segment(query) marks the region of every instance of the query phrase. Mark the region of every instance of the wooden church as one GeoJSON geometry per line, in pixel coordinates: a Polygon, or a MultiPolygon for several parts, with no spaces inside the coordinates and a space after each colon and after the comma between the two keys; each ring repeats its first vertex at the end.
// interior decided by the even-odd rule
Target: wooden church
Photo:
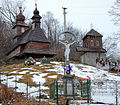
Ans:
{"type": "Polygon", "coordinates": [[[49,40],[48,40],[40,26],[41,21],[40,21],[42,17],[39,15],[39,11],[37,9],[37,3],[35,6],[35,10],[33,11],[33,15],[31,19],[32,19],[32,27],[29,27],[25,22],[25,17],[22,13],[21,7],[18,9],[20,9],[20,13],[19,14],[16,18],[16,23],[13,28],[15,32],[15,35],[13,39],[14,39],[14,44],[12,48],[7,54],[8,58],[8,59],[15,58],[23,58],[31,56],[34,57],[41,57],[45,56],[48,57],[52,57],[56,54],[52,52],[50,48],[50,44],[49,40]]]}
{"type": "Polygon", "coordinates": [[[105,57],[106,50],[103,48],[102,43],[102,38],[103,36],[99,33],[93,29],[92,29],[84,36],[83,41],[83,46],[77,46],[76,48],[77,52],[80,52],[81,56],[81,63],[87,64],[91,65],[96,66],[96,59],[97,57],[102,58],[104,59],[105,57]]]}

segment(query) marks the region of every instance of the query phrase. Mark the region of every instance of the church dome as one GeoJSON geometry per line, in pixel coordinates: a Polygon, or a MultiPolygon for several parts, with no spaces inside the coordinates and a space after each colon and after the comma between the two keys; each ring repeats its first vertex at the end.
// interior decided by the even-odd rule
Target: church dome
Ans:
{"type": "Polygon", "coordinates": [[[35,10],[34,9],[33,14],[39,15],[39,12],[36,7],[35,10]]]}
{"type": "Polygon", "coordinates": [[[33,12],[34,15],[33,15],[32,19],[39,18],[39,19],[43,18],[39,15],[39,11],[37,9],[37,4],[35,4],[35,10],[33,12]]]}
{"type": "Polygon", "coordinates": [[[25,16],[23,14],[22,16],[22,12],[21,14],[20,12],[18,16],[17,14],[16,21],[24,21],[25,20],[25,16]]]}
{"type": "Polygon", "coordinates": [[[19,11],[20,11],[19,15],[16,16],[16,21],[24,21],[25,19],[25,17],[22,13],[22,7],[19,7],[19,11]]]}

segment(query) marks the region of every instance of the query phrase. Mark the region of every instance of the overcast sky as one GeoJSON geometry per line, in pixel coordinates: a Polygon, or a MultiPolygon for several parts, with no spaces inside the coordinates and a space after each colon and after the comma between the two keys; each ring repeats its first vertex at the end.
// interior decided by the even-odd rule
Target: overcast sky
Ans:
{"type": "Polygon", "coordinates": [[[63,12],[62,7],[64,7],[68,8],[67,11],[67,22],[69,22],[73,23],[73,25],[79,29],[80,27],[81,29],[89,31],[90,29],[90,24],[93,24],[93,28],[95,29],[102,34],[103,34],[103,36],[111,35],[113,33],[118,31],[117,26],[114,25],[112,19],[112,18],[108,12],[114,4],[114,2],[117,0],[26,0],[27,14],[29,14],[30,17],[30,19],[33,14],[33,11],[35,7],[34,5],[36,1],[37,2],[37,6],[41,16],[47,12],[48,11],[52,12],[53,13],[55,18],[57,18],[62,24],[63,22],[63,12]]]}

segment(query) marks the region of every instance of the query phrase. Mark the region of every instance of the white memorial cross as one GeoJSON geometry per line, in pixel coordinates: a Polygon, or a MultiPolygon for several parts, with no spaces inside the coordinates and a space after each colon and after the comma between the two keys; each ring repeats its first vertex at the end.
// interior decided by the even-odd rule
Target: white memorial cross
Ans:
{"type": "Polygon", "coordinates": [[[65,56],[65,62],[69,62],[69,55],[70,55],[70,46],[74,43],[75,43],[76,40],[76,36],[72,32],[69,31],[65,31],[59,35],[59,38],[60,40],[58,41],[61,43],[65,46],[65,52],[64,52],[64,56],[65,56]],[[60,36],[63,35],[63,37],[60,39],[60,36]],[[65,37],[65,40],[64,40],[65,37]],[[70,39],[72,39],[70,40],[70,39]],[[68,34],[67,33],[68,33],[68,34]],[[66,35],[67,34],[67,35],[66,35]]]}

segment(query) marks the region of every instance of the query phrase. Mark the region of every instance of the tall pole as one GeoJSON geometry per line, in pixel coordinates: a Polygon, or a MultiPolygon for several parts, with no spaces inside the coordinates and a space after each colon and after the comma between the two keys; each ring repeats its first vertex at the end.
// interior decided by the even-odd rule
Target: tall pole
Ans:
{"type": "Polygon", "coordinates": [[[66,9],[68,9],[63,7],[63,11],[64,19],[64,31],[66,31],[66,13],[67,15],[66,9]]]}
{"type": "MultiPolygon", "coordinates": [[[[66,31],[66,16],[67,12],[66,11],[67,8],[63,7],[62,6],[63,10],[64,22],[64,31],[66,31]]],[[[64,67],[64,76],[65,74],[65,70],[66,64],[66,60],[65,58],[64,67]]],[[[64,32],[65,40],[68,39],[66,38],[66,34],[64,32]]]]}

